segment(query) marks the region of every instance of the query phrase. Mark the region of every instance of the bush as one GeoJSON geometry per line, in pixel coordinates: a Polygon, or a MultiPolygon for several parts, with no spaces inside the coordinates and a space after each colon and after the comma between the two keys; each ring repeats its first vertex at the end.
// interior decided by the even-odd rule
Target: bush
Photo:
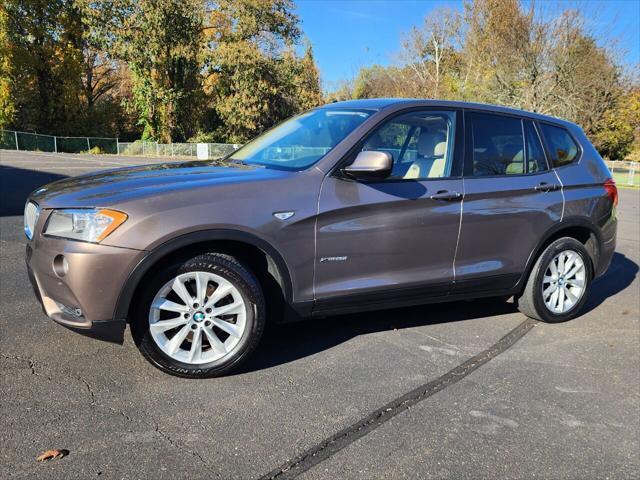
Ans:
{"type": "Polygon", "coordinates": [[[198,131],[195,135],[187,140],[188,143],[219,143],[220,139],[219,140],[219,135],[215,132],[208,132],[198,131]]]}
{"type": "Polygon", "coordinates": [[[98,146],[94,146],[94,147],[87,151],[86,153],[100,155],[106,153],[98,146]]]}

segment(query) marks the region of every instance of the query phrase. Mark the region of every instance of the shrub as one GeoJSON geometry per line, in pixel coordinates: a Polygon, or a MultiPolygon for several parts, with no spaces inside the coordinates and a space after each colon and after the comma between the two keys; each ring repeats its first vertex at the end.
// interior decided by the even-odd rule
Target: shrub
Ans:
{"type": "MultiPolygon", "coordinates": [[[[94,147],[87,151],[86,153],[100,155],[106,153],[98,146],[94,146],[94,147]]],[[[85,153],[84,151],[83,153],[85,153]]]]}

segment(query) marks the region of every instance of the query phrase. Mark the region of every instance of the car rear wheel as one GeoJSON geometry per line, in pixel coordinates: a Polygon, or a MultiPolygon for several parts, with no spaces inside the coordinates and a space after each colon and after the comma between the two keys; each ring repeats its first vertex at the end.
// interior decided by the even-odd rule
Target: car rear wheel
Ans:
{"type": "Polygon", "coordinates": [[[569,320],[579,315],[581,309],[586,301],[593,274],[591,258],[582,243],[570,237],[564,237],[553,242],[545,249],[536,262],[530,274],[524,290],[517,300],[519,310],[529,317],[550,323],[557,323],[569,320]]]}
{"type": "Polygon", "coordinates": [[[252,272],[232,256],[216,253],[210,253],[196,257],[181,264],[167,266],[155,275],[139,297],[131,327],[134,339],[144,357],[163,371],[177,376],[200,378],[219,376],[235,369],[247,358],[259,343],[265,324],[265,301],[259,284],[252,272]]]}

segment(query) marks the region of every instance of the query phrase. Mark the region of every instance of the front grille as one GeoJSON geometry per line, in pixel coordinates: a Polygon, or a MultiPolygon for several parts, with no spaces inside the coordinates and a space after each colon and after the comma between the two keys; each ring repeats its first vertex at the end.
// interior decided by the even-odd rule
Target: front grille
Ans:
{"type": "Polygon", "coordinates": [[[36,203],[30,201],[26,204],[24,212],[24,230],[27,237],[30,241],[33,237],[34,233],[39,214],[39,209],[36,203]]]}

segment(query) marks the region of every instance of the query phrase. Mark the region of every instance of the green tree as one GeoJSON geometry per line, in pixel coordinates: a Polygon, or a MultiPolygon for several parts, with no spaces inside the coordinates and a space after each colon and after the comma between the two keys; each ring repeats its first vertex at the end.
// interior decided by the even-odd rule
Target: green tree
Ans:
{"type": "Polygon", "coordinates": [[[638,162],[640,153],[640,88],[637,86],[619,97],[614,107],[605,112],[596,128],[593,135],[594,145],[604,157],[614,160],[620,160],[630,157],[638,162]]]}
{"type": "Polygon", "coordinates": [[[198,0],[122,0],[117,2],[114,15],[122,23],[114,25],[117,30],[113,44],[113,48],[119,58],[126,61],[131,72],[133,87],[130,108],[137,113],[145,137],[165,142],[182,141],[194,134],[197,128],[199,106],[202,98],[200,70],[202,66],[201,58],[203,46],[203,3],[198,0]]]}
{"type": "Polygon", "coordinates": [[[4,8],[0,8],[0,129],[3,129],[13,124],[16,111],[15,103],[12,93],[12,84],[11,80],[13,76],[11,60],[11,45],[7,34],[8,22],[8,16],[4,8]]]}
{"type": "Polygon", "coordinates": [[[316,64],[311,44],[307,42],[304,55],[299,59],[294,56],[291,60],[294,66],[291,81],[293,85],[293,94],[295,99],[294,103],[297,111],[305,110],[319,106],[322,102],[322,94],[320,86],[321,82],[320,77],[320,73],[316,64]]]}
{"type": "Polygon", "coordinates": [[[292,12],[293,6],[291,0],[220,0],[211,5],[207,35],[210,47],[206,64],[208,73],[205,85],[211,107],[209,115],[212,122],[218,126],[216,138],[226,141],[243,142],[283,119],[303,109],[317,105],[321,95],[318,75],[310,48],[302,58],[298,58],[293,50],[300,37],[298,19],[292,12]]]}
{"type": "Polygon", "coordinates": [[[3,23],[2,39],[4,55],[2,62],[2,85],[9,90],[15,109],[12,125],[24,129],[48,133],[69,134],[77,129],[79,107],[78,100],[79,85],[78,81],[82,56],[79,41],[82,27],[75,3],[71,0],[6,0],[2,5],[3,23]]]}
{"type": "Polygon", "coordinates": [[[115,52],[113,45],[118,31],[115,27],[121,19],[122,13],[117,10],[118,4],[113,2],[89,0],[76,0],[76,4],[82,17],[82,32],[81,41],[82,55],[81,76],[79,80],[81,85],[80,103],[83,110],[83,127],[78,134],[91,135],[126,136],[131,127],[131,121],[124,112],[122,102],[130,97],[130,85],[127,66],[114,56],[115,52]]]}

